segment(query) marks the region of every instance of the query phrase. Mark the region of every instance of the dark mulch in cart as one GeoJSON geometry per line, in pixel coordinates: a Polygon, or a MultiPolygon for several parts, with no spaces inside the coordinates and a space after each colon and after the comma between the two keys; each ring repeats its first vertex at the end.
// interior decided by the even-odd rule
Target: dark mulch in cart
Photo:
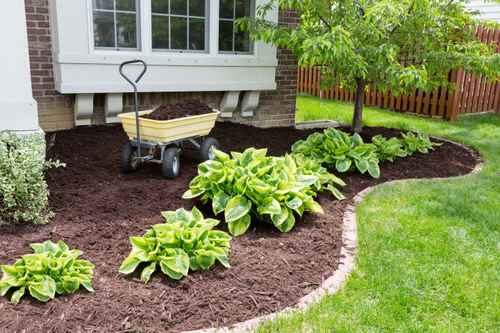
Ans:
{"type": "MultiPolygon", "coordinates": [[[[83,250],[86,257],[96,264],[94,286],[97,291],[93,294],[83,292],[59,298],[43,305],[26,296],[18,306],[12,306],[5,297],[0,299],[0,332],[175,332],[234,323],[280,310],[291,305],[318,286],[335,271],[341,261],[341,220],[345,207],[355,193],[369,186],[394,179],[455,176],[471,172],[478,158],[459,146],[447,143],[428,155],[418,155],[382,165],[382,177],[378,180],[355,174],[343,175],[348,185],[344,190],[349,199],[341,202],[332,200],[331,195],[321,194],[318,199],[327,213],[322,216],[307,215],[289,234],[281,234],[265,224],[254,225],[248,233],[232,241],[231,269],[216,268],[210,272],[193,273],[180,282],[172,281],[157,273],[148,285],[142,284],[137,277],[124,277],[116,271],[130,249],[128,236],[141,235],[150,225],[161,222],[160,211],[192,206],[193,202],[180,199],[189,181],[196,173],[196,162],[191,155],[183,157],[182,176],[175,180],[163,180],[158,165],[148,165],[135,174],[123,175],[118,172],[121,147],[127,140],[120,126],[80,128],[57,133],[56,143],[50,154],[67,164],[66,168],[50,172],[48,180],[51,192],[50,204],[56,215],[52,223],[44,226],[23,225],[0,228],[0,263],[7,263],[30,251],[29,243],[63,239],[72,247],[83,250]]],[[[227,150],[241,150],[249,146],[268,147],[271,154],[284,154],[293,142],[312,133],[288,128],[260,129],[229,123],[218,123],[213,133],[227,150]]],[[[398,131],[379,128],[366,128],[364,136],[369,137],[378,133],[388,136],[398,135],[398,131]]]]}
{"type": "Polygon", "coordinates": [[[197,101],[187,101],[174,104],[168,104],[162,105],[158,107],[152,112],[141,117],[153,120],[165,121],[190,116],[204,115],[205,114],[212,113],[213,111],[208,105],[201,103],[197,101]]]}

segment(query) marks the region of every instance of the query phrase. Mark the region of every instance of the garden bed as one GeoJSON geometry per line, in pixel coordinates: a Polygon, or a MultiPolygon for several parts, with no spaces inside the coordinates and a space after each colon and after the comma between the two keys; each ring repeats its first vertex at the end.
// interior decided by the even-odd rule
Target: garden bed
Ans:
{"type": "MultiPolygon", "coordinates": [[[[252,226],[246,234],[233,240],[230,258],[232,269],[224,269],[219,265],[213,271],[192,273],[180,282],[170,280],[160,274],[155,274],[151,282],[145,286],[136,276],[126,277],[117,272],[120,263],[130,251],[128,236],[141,234],[152,224],[161,223],[160,211],[192,206],[193,202],[180,199],[190,180],[196,175],[196,160],[187,156],[183,159],[182,175],[177,180],[164,180],[157,165],[147,165],[138,173],[127,175],[119,174],[120,149],[127,139],[120,126],[77,128],[57,133],[56,143],[50,154],[67,163],[67,168],[53,171],[49,177],[52,208],[57,214],[52,223],[45,226],[21,225],[0,228],[0,264],[29,252],[29,243],[63,239],[70,247],[83,249],[85,258],[96,264],[93,295],[84,292],[58,298],[44,305],[26,297],[18,306],[11,305],[6,298],[0,298],[0,328],[10,332],[24,330],[28,332],[107,331],[153,332],[168,331],[174,332],[230,324],[277,311],[294,304],[300,298],[319,286],[323,280],[333,274],[340,261],[342,217],[345,208],[355,194],[366,187],[389,180],[409,178],[444,177],[466,174],[476,166],[477,157],[457,145],[446,143],[427,155],[419,154],[381,165],[381,178],[375,179],[354,173],[340,176],[349,184],[342,191],[349,199],[340,202],[332,200],[331,195],[321,194],[319,200],[326,212],[323,216],[307,216],[290,233],[282,234],[269,225],[252,226]]],[[[303,138],[313,132],[290,129],[259,129],[228,123],[218,123],[212,133],[227,150],[241,150],[247,147],[268,147],[271,154],[284,154],[296,140],[303,138]]],[[[367,127],[364,135],[368,137],[377,134],[388,136],[398,135],[398,131],[367,127]]],[[[205,215],[209,216],[211,209],[204,209],[205,215]]]]}

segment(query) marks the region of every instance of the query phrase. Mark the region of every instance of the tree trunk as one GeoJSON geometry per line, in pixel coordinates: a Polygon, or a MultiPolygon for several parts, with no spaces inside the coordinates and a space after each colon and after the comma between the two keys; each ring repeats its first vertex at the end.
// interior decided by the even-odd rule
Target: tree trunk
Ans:
{"type": "Polygon", "coordinates": [[[352,130],[356,133],[361,133],[362,129],[362,115],[364,103],[364,96],[366,84],[363,79],[357,79],[356,82],[357,86],[356,89],[354,109],[353,119],[352,126],[352,130]]]}

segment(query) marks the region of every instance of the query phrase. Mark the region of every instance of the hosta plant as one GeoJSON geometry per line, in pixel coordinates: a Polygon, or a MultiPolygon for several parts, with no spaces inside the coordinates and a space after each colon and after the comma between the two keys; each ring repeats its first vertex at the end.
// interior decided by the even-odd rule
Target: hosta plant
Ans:
{"type": "Polygon", "coordinates": [[[377,135],[372,138],[372,143],[376,146],[377,150],[378,157],[380,161],[389,161],[393,162],[397,158],[407,157],[407,153],[400,139],[394,137],[389,139],[386,138],[381,135],[377,135]]]}
{"type": "Polygon", "coordinates": [[[61,241],[56,244],[50,241],[30,245],[34,251],[34,254],[24,255],[12,265],[1,265],[2,275],[0,282],[0,295],[5,296],[9,290],[15,289],[11,297],[11,302],[17,304],[25,293],[29,292],[30,295],[41,302],[46,302],[52,299],[57,295],[70,294],[76,292],[81,286],[93,293],[92,282],[94,265],[86,260],[77,258],[83,253],[78,250],[70,250],[66,244],[61,241]]]}
{"type": "Polygon", "coordinates": [[[423,154],[427,154],[436,147],[442,145],[438,143],[433,143],[430,139],[428,135],[422,134],[420,133],[416,134],[412,132],[409,132],[401,135],[403,136],[402,143],[407,155],[412,155],[416,152],[419,152],[423,154]]]}
{"type": "Polygon", "coordinates": [[[189,190],[182,197],[186,199],[200,197],[203,203],[211,201],[213,210],[216,215],[223,212],[230,233],[236,236],[242,235],[250,226],[252,215],[270,222],[282,232],[289,232],[295,225],[295,214],[302,216],[305,211],[316,213],[323,213],[322,208],[314,199],[318,191],[326,188],[339,198],[343,197],[333,185],[343,185],[342,181],[333,175],[329,175],[320,165],[311,163],[298,166],[295,159],[290,155],[279,157],[267,156],[267,149],[260,149],[250,148],[241,153],[234,152],[230,155],[220,151],[215,151],[215,159],[200,164],[198,168],[198,175],[191,181],[189,190]]]}
{"type": "Polygon", "coordinates": [[[224,232],[212,229],[219,224],[219,220],[205,218],[195,206],[191,212],[181,209],[174,211],[163,212],[162,215],[165,219],[165,223],[154,225],[141,237],[130,237],[132,250],[128,257],[124,260],[119,270],[122,274],[132,274],[141,264],[145,264],[140,277],[143,282],[147,283],[158,268],[170,278],[178,280],[188,275],[189,269],[194,271],[201,270],[209,270],[217,261],[225,267],[230,267],[228,256],[229,255],[231,236],[224,232]]]}
{"type": "Polygon", "coordinates": [[[362,138],[358,134],[350,135],[342,131],[333,128],[329,128],[320,133],[319,132],[311,134],[306,140],[298,140],[292,147],[293,154],[301,154],[308,158],[315,159],[329,168],[333,168],[342,173],[356,169],[363,174],[367,172],[374,178],[380,177],[379,161],[377,153],[377,148],[374,144],[364,143],[362,138]]]}

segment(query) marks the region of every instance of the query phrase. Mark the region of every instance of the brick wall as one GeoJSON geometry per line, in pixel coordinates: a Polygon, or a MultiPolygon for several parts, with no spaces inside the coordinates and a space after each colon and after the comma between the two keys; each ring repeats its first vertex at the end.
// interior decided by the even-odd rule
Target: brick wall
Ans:
{"type": "MultiPolygon", "coordinates": [[[[25,0],[28,31],[28,38],[33,90],[33,95],[38,104],[40,126],[46,131],[51,131],[72,128],[74,124],[73,108],[75,99],[73,95],[61,95],[55,89],[52,60],[52,50],[48,0],[25,0]]],[[[235,110],[235,116],[228,120],[261,127],[290,126],[294,124],[297,74],[297,60],[289,50],[278,50],[278,65],[276,77],[277,85],[277,90],[262,92],[260,106],[253,118],[240,118],[239,110],[235,110]]],[[[146,93],[140,95],[141,109],[147,109],[165,103],[172,103],[184,100],[195,99],[206,103],[214,107],[218,107],[223,96],[223,92],[196,92],[192,93],[146,93]]],[[[93,123],[100,124],[104,122],[104,94],[96,94],[94,100],[95,109],[93,123]]],[[[280,24],[295,26],[298,22],[297,15],[293,12],[280,12],[280,24]]],[[[131,94],[124,94],[124,107],[125,111],[131,110],[133,99],[131,94]]]]}
{"type": "Polygon", "coordinates": [[[30,60],[33,92],[33,95],[38,104],[40,126],[46,131],[70,128],[74,126],[73,113],[74,96],[70,95],[62,95],[55,91],[52,60],[52,52],[48,0],[25,0],[27,23],[30,60]]]}

